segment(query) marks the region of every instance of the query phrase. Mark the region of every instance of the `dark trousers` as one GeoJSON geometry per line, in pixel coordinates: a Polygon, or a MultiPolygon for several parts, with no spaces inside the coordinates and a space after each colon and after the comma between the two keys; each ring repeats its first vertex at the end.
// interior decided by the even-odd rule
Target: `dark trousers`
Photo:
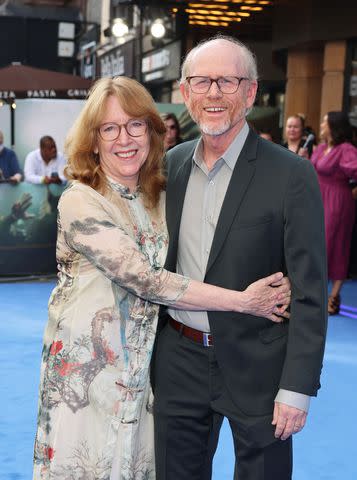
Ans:
{"type": "Polygon", "coordinates": [[[225,386],[222,374],[215,358],[214,347],[205,347],[182,336],[168,324],[160,334],[157,344],[155,362],[155,400],[154,407],[156,464],[157,480],[207,480],[211,479],[213,457],[217,446],[220,428],[224,417],[228,418],[232,432],[236,459],[234,480],[291,480],[292,470],[292,438],[284,441],[274,439],[274,428],[271,424],[272,416],[248,417],[241,412],[233,402],[229,392],[225,386]]]}

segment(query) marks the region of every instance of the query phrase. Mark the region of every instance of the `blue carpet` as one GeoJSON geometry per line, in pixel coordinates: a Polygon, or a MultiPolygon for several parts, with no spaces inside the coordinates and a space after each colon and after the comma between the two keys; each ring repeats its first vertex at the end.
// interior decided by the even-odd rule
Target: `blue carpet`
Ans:
{"type": "MultiPolygon", "coordinates": [[[[0,283],[0,301],[1,309],[0,332],[0,362],[1,366],[0,395],[0,480],[30,480],[32,470],[32,451],[35,432],[40,360],[43,331],[47,316],[47,300],[55,282],[48,281],[27,283],[0,283]]],[[[317,399],[313,399],[307,425],[303,431],[295,437],[294,480],[357,480],[356,444],[355,433],[357,426],[355,410],[357,395],[357,319],[339,315],[329,318],[329,328],[322,380],[322,388],[317,399]]],[[[214,464],[214,480],[231,480],[233,473],[233,448],[228,424],[224,422],[222,429],[219,444],[214,464]]],[[[357,308],[357,281],[347,281],[343,288],[341,301],[348,307],[357,308]]]]}

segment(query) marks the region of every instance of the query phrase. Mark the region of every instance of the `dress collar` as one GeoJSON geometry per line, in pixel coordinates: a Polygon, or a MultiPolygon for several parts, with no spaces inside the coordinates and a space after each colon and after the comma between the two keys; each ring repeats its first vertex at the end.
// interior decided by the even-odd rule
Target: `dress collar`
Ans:
{"type": "Polygon", "coordinates": [[[130,192],[130,190],[128,187],[121,184],[117,182],[111,178],[107,176],[107,178],[108,182],[112,189],[118,192],[121,196],[123,198],[130,200],[136,199],[139,195],[139,188],[137,188],[135,192],[130,192]]]}

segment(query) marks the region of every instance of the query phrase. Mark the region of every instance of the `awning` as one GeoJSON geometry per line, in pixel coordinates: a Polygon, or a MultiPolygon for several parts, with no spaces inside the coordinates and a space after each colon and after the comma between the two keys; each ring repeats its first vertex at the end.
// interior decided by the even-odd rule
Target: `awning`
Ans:
{"type": "Polygon", "coordinates": [[[82,99],[86,97],[89,89],[92,84],[92,80],[69,74],[21,65],[14,64],[0,69],[0,100],[10,101],[13,99],[36,98],[44,99],[46,98],[57,99],[82,99]]]}

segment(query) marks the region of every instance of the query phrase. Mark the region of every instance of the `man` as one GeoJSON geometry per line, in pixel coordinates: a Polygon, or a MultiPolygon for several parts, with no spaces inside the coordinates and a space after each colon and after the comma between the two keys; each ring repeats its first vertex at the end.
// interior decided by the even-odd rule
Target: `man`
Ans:
{"type": "Polygon", "coordinates": [[[25,181],[36,184],[49,184],[54,183],[59,184],[67,182],[63,172],[66,162],[64,156],[60,153],[57,152],[56,144],[53,138],[49,136],[43,136],[40,140],[40,148],[31,152],[26,156],[24,168],[25,181]]]}
{"type": "Polygon", "coordinates": [[[155,358],[155,420],[156,464],[158,480],[206,480],[211,478],[211,465],[223,416],[228,418],[232,431],[236,456],[235,478],[241,480],[289,480],[292,473],[292,436],[305,426],[310,397],[317,394],[326,334],[326,265],[324,239],[323,210],[316,176],[310,163],[281,147],[262,139],[248,127],[245,117],[254,102],[257,89],[257,73],[254,57],[244,45],[232,38],[218,37],[197,46],[188,55],[183,63],[180,89],[189,112],[202,131],[201,139],[181,144],[167,154],[168,178],[166,210],[170,240],[166,268],[199,280],[232,289],[242,290],[251,282],[276,271],[285,271],[290,278],[292,293],[289,322],[274,324],[263,318],[242,314],[169,310],[161,319],[155,358]]]}
{"type": "Polygon", "coordinates": [[[4,146],[4,136],[2,131],[0,129],[0,181],[5,181],[10,183],[17,184],[22,180],[22,176],[17,157],[14,151],[4,146]]]}

